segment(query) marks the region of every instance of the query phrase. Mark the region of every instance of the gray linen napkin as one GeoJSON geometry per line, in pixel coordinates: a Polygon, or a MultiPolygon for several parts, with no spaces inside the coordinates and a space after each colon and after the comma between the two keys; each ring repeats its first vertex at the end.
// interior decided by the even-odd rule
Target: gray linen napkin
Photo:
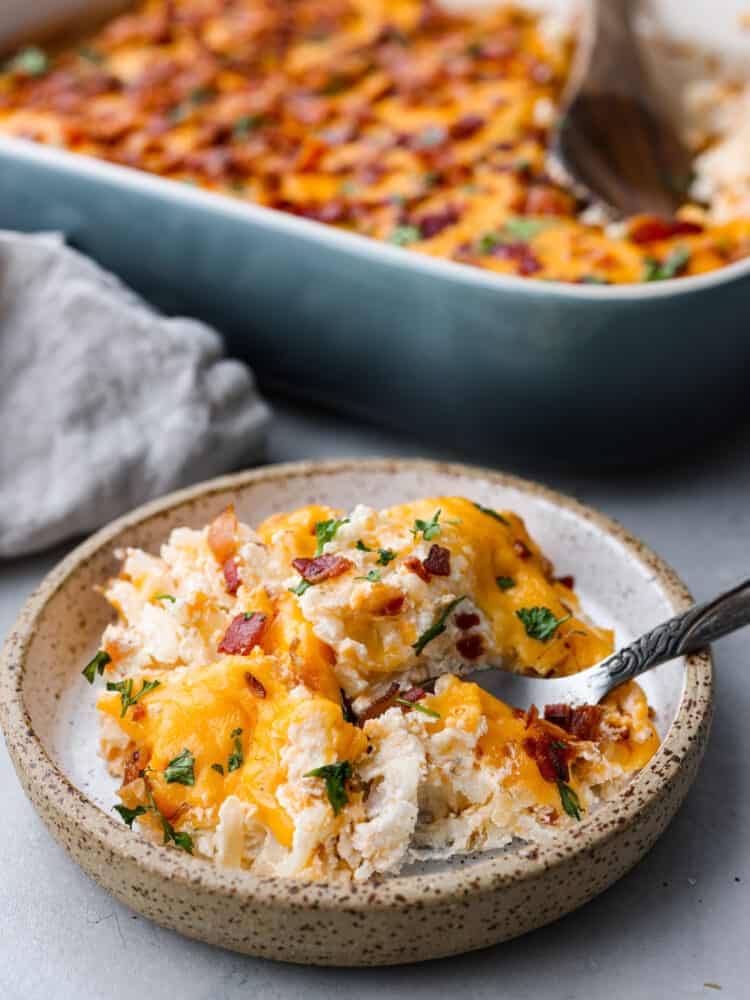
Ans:
{"type": "Polygon", "coordinates": [[[241,362],[224,359],[219,335],[197,320],[163,317],[91,260],[67,247],[58,234],[29,235],[0,231],[0,558],[39,550],[63,539],[89,531],[142,502],[173,489],[257,460],[261,453],[270,413],[256,389],[252,372],[241,362]]]}

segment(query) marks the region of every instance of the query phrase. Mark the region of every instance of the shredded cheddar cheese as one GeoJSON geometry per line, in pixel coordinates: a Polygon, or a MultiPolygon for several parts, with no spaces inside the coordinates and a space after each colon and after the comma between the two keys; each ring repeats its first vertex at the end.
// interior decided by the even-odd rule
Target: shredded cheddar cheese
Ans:
{"type": "Polygon", "coordinates": [[[323,222],[426,254],[507,274],[578,283],[626,283],[707,272],[750,254],[750,218],[732,218],[714,226],[700,207],[686,204],[675,219],[635,218],[618,234],[582,220],[582,205],[548,178],[545,168],[546,147],[573,50],[569,39],[550,33],[536,16],[508,5],[463,13],[442,8],[432,0],[236,0],[142,0],[133,11],[112,19],[101,31],[49,56],[35,49],[15,54],[0,75],[0,130],[323,222]]]}
{"type": "Polygon", "coordinates": [[[552,705],[521,713],[459,676],[487,665],[546,674],[572,674],[611,652],[613,637],[581,614],[570,577],[560,581],[519,517],[455,496],[409,502],[380,512],[360,505],[348,512],[318,505],[272,516],[253,532],[229,507],[204,530],[175,529],[157,557],[131,549],[105,592],[120,617],[103,632],[102,648],[83,672],[92,684],[101,673],[112,679],[97,703],[103,719],[102,750],[112,772],[122,778],[120,816],[174,845],[257,873],[312,878],[356,878],[397,871],[409,858],[503,846],[516,838],[541,841],[579,820],[648,761],[659,743],[643,693],[634,683],[617,690],[599,706],[552,705]]]}

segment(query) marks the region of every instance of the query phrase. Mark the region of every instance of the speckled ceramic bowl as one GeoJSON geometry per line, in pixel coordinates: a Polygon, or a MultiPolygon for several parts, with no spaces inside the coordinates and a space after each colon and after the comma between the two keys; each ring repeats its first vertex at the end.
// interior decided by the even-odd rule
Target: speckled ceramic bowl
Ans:
{"type": "Polygon", "coordinates": [[[630,869],[655,842],[680,804],[696,772],[708,735],[712,704],[712,667],[709,653],[673,661],[643,677],[663,740],[660,750],[619,799],[599,809],[549,847],[522,847],[411,869],[398,876],[357,885],[313,883],[259,877],[227,869],[150,842],[125,827],[111,811],[115,789],[96,753],[95,695],[79,675],[111,614],[94,589],[117,568],[113,549],[128,544],[155,550],[173,526],[203,524],[233,499],[242,518],[254,523],[273,512],[313,501],[348,507],[361,501],[378,506],[441,493],[463,494],[488,505],[518,509],[561,573],[575,573],[584,606],[615,630],[620,643],[690,604],[689,592],[662,561],[611,521],[572,500],[528,482],[484,470],[425,462],[374,460],[277,466],[216,480],[154,502],[113,523],[82,544],[51,572],[25,607],[5,646],[0,672],[0,722],[22,785],[51,832],[86,873],[136,911],[185,934],[253,955],[316,964],[369,965],[404,962],[449,955],[509,939],[559,917],[593,897],[630,869]]]}

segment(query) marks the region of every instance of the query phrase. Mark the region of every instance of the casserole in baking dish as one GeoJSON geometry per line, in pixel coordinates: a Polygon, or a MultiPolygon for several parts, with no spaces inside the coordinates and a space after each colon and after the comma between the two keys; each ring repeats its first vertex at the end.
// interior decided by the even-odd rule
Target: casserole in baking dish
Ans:
{"type": "MultiPolygon", "coordinates": [[[[663,448],[670,428],[687,440],[712,422],[692,406],[694,387],[720,387],[710,418],[725,417],[742,392],[731,300],[742,262],[715,276],[686,281],[678,296],[668,285],[602,291],[597,288],[522,287],[506,274],[580,282],[633,281],[708,270],[745,253],[747,238],[742,222],[728,221],[717,231],[696,210],[666,227],[640,219],[623,239],[574,219],[575,205],[543,176],[543,122],[564,74],[566,50],[518,12],[446,19],[421,3],[362,5],[358,23],[347,22],[352,5],[342,5],[340,28],[364,33],[359,48],[335,52],[336,13],[309,3],[294,6],[302,19],[286,27],[293,65],[281,73],[242,64],[239,52],[262,62],[269,45],[236,44],[217,15],[191,27],[188,16],[213,5],[149,3],[144,16],[116,21],[90,44],[50,63],[39,49],[27,49],[12,59],[2,82],[2,127],[16,135],[45,140],[234,194],[232,203],[187,186],[163,183],[4,138],[5,224],[28,228],[55,226],[163,305],[195,312],[225,328],[235,349],[250,354],[262,380],[327,403],[456,441],[469,449],[556,454],[573,432],[590,445],[586,456],[617,461],[663,448]],[[219,48],[229,45],[229,67],[189,58],[184,72],[159,81],[169,60],[154,60],[154,48],[184,45],[196,33],[219,48]],[[424,251],[421,257],[267,211],[246,198],[424,251]],[[709,351],[696,332],[720,287],[729,337],[709,351]],[[258,88],[232,90],[251,71],[260,74],[258,88]],[[502,274],[485,274],[432,257],[465,261],[502,274]],[[273,117],[279,87],[286,96],[280,120],[273,117]],[[399,83],[393,96],[382,78],[399,83]]],[[[228,9],[262,22],[270,7],[244,3],[228,9]]],[[[288,5],[272,5],[271,34],[282,30],[276,14],[288,5]]]]}

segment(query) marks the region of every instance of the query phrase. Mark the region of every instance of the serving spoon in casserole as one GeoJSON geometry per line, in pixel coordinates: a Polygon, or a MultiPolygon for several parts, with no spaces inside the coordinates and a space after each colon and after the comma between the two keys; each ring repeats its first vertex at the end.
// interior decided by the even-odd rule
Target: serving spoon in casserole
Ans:
{"type": "Polygon", "coordinates": [[[533,705],[540,707],[553,704],[566,704],[574,707],[583,704],[596,704],[614,688],[671,659],[703,650],[713,641],[750,624],[750,579],[710,601],[694,606],[687,611],[660,624],[614,654],[597,664],[576,674],[548,679],[501,671],[481,674],[482,686],[508,704],[527,711],[533,705]]]}
{"type": "Polygon", "coordinates": [[[685,147],[660,103],[645,68],[633,26],[634,0],[585,0],[581,5],[579,39],[568,82],[561,99],[561,114],[551,139],[548,167],[552,175],[579,196],[599,206],[610,217],[625,217],[644,212],[668,218],[687,200],[692,170],[692,153],[685,147]]]}

